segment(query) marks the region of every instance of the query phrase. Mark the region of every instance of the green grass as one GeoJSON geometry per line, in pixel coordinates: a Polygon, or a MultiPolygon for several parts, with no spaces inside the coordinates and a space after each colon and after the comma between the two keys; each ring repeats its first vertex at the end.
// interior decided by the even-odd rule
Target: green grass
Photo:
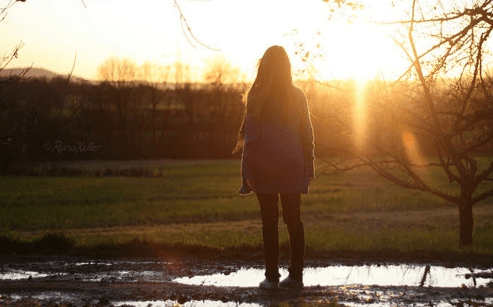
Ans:
{"type": "MultiPolygon", "coordinates": [[[[259,249],[262,243],[260,218],[257,200],[254,195],[243,197],[237,194],[240,183],[240,161],[178,161],[148,164],[144,166],[161,176],[157,177],[0,177],[0,237],[21,244],[43,240],[47,234],[60,234],[72,244],[73,249],[95,249],[102,246],[112,246],[133,243],[169,246],[190,246],[223,250],[248,248],[259,249]]],[[[367,170],[359,170],[354,172],[332,176],[321,174],[312,182],[309,195],[304,195],[302,207],[308,249],[315,252],[339,250],[372,251],[390,249],[404,252],[429,251],[459,252],[458,210],[453,206],[429,194],[399,188],[367,170]]],[[[473,252],[493,255],[493,207],[489,199],[474,208],[475,227],[473,252]]],[[[288,237],[285,228],[281,227],[280,239],[285,247],[288,237]]],[[[114,167],[125,168],[128,164],[112,162],[114,167]]],[[[101,165],[88,163],[87,168],[101,168],[101,165]]],[[[482,185],[481,189],[491,188],[491,183],[482,185]]],[[[436,184],[446,186],[446,181],[436,184]]]]}
{"type": "Polygon", "coordinates": [[[238,184],[237,169],[229,165],[199,165],[192,164],[184,166],[170,166],[163,169],[163,178],[143,178],[121,177],[98,178],[90,177],[0,177],[0,202],[3,213],[0,217],[0,230],[32,230],[77,228],[168,223],[179,221],[209,221],[223,218],[232,219],[240,219],[257,215],[257,205],[253,198],[242,198],[237,195],[238,184]]]}

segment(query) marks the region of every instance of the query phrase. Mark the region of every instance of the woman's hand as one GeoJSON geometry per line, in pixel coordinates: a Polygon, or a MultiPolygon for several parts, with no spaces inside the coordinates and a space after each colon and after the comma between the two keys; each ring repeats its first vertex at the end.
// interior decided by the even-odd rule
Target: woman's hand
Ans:
{"type": "Polygon", "coordinates": [[[245,183],[250,190],[254,192],[256,192],[255,187],[255,183],[253,179],[245,179],[245,183]]]}
{"type": "Polygon", "coordinates": [[[305,174],[309,182],[313,181],[314,177],[314,172],[312,171],[311,173],[307,168],[305,171],[305,174]]]}

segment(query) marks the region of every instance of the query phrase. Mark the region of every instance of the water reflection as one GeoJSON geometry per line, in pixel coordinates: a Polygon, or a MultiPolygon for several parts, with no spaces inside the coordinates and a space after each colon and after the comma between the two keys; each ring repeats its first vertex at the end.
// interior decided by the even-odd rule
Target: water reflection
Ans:
{"type": "MultiPolygon", "coordinates": [[[[317,268],[306,268],[304,272],[304,282],[305,286],[318,286],[365,285],[388,286],[461,287],[463,286],[472,287],[486,286],[492,279],[484,278],[467,278],[472,273],[470,269],[466,268],[448,268],[437,266],[413,265],[369,265],[367,266],[336,266],[317,268]]],[[[217,274],[205,276],[186,277],[174,279],[175,282],[193,285],[204,285],[250,287],[256,287],[264,277],[261,269],[243,268],[238,271],[227,275],[221,274],[217,274]]],[[[477,270],[473,270],[477,277],[482,275],[478,273],[487,273],[491,271],[477,270]]],[[[288,274],[287,270],[281,270],[281,274],[284,278],[288,274]]]]}
{"type": "MultiPolygon", "coordinates": [[[[167,307],[178,307],[176,306],[185,307],[260,307],[264,306],[254,303],[248,303],[226,302],[207,300],[200,301],[194,300],[180,304],[175,300],[154,300],[150,301],[112,301],[110,306],[121,307],[125,306],[130,307],[150,307],[154,306],[167,307]]],[[[30,296],[31,299],[42,301],[47,300],[60,304],[64,304],[64,302],[72,301],[80,301],[80,297],[66,293],[55,291],[48,291],[44,293],[30,296]]],[[[13,295],[9,297],[17,301],[23,299],[24,297],[17,295],[13,295]]]]}
{"type": "Polygon", "coordinates": [[[115,302],[111,303],[116,307],[123,306],[146,307],[159,306],[170,307],[174,307],[178,306],[183,307],[261,307],[264,305],[244,303],[230,302],[226,302],[206,300],[202,301],[190,301],[183,304],[178,304],[177,301],[167,300],[162,300],[160,301],[137,301],[115,302]]]}
{"type": "Polygon", "coordinates": [[[10,271],[8,272],[0,272],[0,280],[19,280],[33,278],[38,278],[50,276],[48,274],[38,273],[40,272],[28,271],[10,271]]]}

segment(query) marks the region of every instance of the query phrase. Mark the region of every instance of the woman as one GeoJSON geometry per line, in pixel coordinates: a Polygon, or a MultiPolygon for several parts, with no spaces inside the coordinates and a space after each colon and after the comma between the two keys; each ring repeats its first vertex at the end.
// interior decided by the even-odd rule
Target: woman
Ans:
{"type": "Polygon", "coordinates": [[[305,250],[304,229],[300,211],[301,201],[301,194],[307,194],[310,181],[314,178],[314,150],[313,133],[306,98],[302,90],[292,84],[291,65],[284,47],[273,46],[268,48],[259,62],[257,76],[246,96],[246,110],[244,120],[238,136],[238,143],[235,152],[243,147],[242,164],[242,185],[239,194],[256,193],[261,209],[266,279],[259,284],[260,288],[273,289],[280,287],[303,288],[303,273],[305,250]],[[279,283],[279,241],[278,237],[279,197],[281,201],[284,222],[289,232],[291,264],[288,277],[279,283]]]}

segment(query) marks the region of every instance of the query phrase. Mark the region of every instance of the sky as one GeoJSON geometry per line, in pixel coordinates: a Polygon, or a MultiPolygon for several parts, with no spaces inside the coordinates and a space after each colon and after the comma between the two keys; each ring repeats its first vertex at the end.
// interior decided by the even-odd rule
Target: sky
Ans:
{"type": "MultiPolygon", "coordinates": [[[[323,0],[176,0],[194,35],[202,43],[219,51],[209,49],[196,42],[190,43],[187,39],[180,21],[180,13],[173,0],[26,0],[26,2],[18,2],[9,9],[4,21],[0,23],[0,55],[7,54],[22,41],[23,46],[17,59],[10,64],[9,68],[32,66],[46,69],[62,74],[70,73],[75,59],[74,75],[88,79],[97,79],[97,67],[110,57],[127,58],[139,64],[146,62],[167,65],[179,60],[199,69],[207,64],[207,59],[220,55],[242,71],[250,79],[254,77],[257,61],[269,46],[279,44],[287,49],[295,70],[305,65],[296,54],[296,43],[303,42],[305,47],[312,51],[320,51],[324,58],[317,63],[318,74],[324,78],[369,78],[380,73],[391,74],[392,70],[404,68],[397,49],[390,38],[379,32],[373,25],[359,21],[350,23],[344,18],[330,18],[329,6],[323,0]]],[[[390,1],[367,1],[363,14],[366,19],[385,16],[386,8],[376,4],[390,1]]],[[[0,0],[0,9],[8,4],[10,0],[0,0]]]]}

